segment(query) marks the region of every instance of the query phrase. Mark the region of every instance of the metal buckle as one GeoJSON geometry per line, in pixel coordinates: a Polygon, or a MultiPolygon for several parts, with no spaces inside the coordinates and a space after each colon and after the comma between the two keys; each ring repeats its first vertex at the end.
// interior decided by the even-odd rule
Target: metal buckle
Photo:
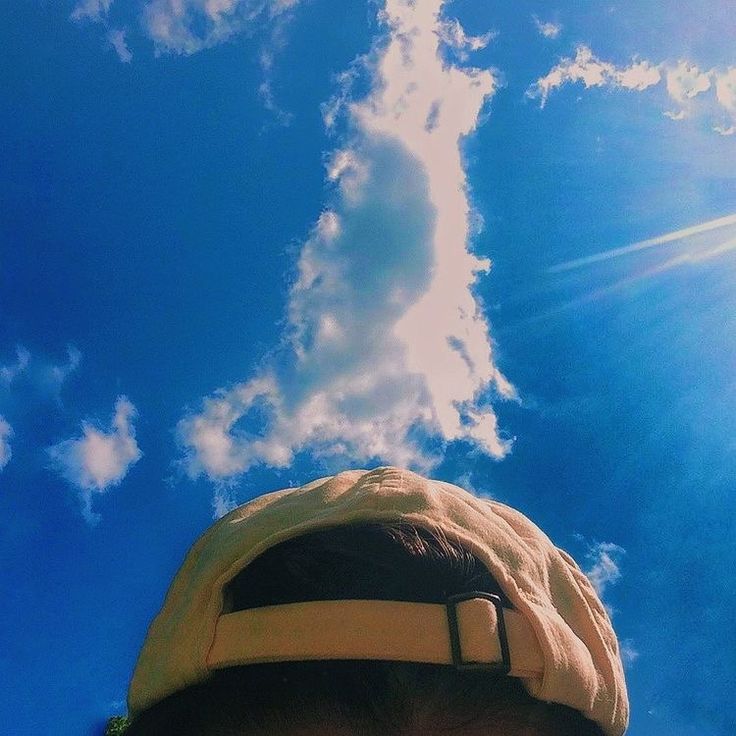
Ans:
{"type": "Polygon", "coordinates": [[[511,670],[511,661],[502,604],[500,597],[494,594],[480,591],[472,591],[451,596],[447,599],[446,604],[453,664],[458,670],[481,670],[498,672],[507,676],[511,670]],[[457,603],[477,598],[481,598],[492,602],[497,613],[497,629],[500,645],[502,661],[489,663],[477,662],[463,662],[457,616],[457,603]]]}

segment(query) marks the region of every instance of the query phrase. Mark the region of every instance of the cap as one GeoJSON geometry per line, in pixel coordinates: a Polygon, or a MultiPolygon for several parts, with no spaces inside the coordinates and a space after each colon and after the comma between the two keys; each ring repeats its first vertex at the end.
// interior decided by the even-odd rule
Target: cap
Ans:
{"type": "Polygon", "coordinates": [[[519,512],[500,503],[478,497],[454,485],[425,478],[404,469],[385,467],[369,471],[355,469],[299,487],[266,494],[232,511],[209,528],[190,550],[147,634],[130,686],[128,704],[132,718],[169,695],[207,679],[217,668],[289,660],[368,659],[435,663],[464,668],[499,670],[522,680],[527,691],[535,698],[572,707],[601,726],[607,736],[622,736],[628,723],[628,701],[618,643],[609,618],[589,581],[568,554],[556,548],[543,532],[519,512]],[[224,592],[228,582],[264,551],[288,539],[332,527],[371,522],[405,522],[430,531],[439,531],[477,557],[494,577],[514,608],[503,607],[498,597],[478,591],[452,597],[444,604],[370,600],[314,601],[276,605],[229,613],[224,611],[224,592]]]}

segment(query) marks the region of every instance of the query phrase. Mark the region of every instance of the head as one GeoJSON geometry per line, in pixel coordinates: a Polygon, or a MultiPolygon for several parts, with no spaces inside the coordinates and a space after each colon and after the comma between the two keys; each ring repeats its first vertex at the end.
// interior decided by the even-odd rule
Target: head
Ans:
{"type": "MultiPolygon", "coordinates": [[[[532,696],[523,679],[487,670],[458,669],[450,663],[393,661],[389,651],[384,659],[331,659],[238,663],[213,669],[207,676],[153,701],[134,717],[129,736],[261,736],[277,734],[285,736],[379,736],[437,736],[444,734],[496,736],[605,736],[602,727],[574,708],[532,696]]],[[[221,616],[311,601],[408,601],[442,607],[451,595],[473,591],[495,594],[508,617],[514,617],[517,607],[481,559],[464,545],[449,537],[440,525],[430,528],[401,519],[353,522],[302,533],[266,547],[223,584],[220,599],[221,616]]],[[[194,555],[201,560],[203,548],[194,555]]],[[[269,638],[268,628],[260,634],[269,638]]]]}

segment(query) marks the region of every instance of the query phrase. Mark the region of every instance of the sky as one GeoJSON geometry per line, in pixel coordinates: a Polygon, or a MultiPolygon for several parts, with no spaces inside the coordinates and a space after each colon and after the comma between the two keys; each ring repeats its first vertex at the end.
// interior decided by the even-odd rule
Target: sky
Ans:
{"type": "Polygon", "coordinates": [[[149,622],[187,549],[213,520],[247,499],[348,468],[397,463],[519,508],[578,560],[607,605],[623,649],[632,708],[630,736],[723,736],[736,732],[736,715],[728,708],[736,682],[736,635],[733,625],[736,498],[736,21],[728,2],[500,2],[421,0],[23,0],[0,12],[0,81],[0,683],[0,732],[100,735],[107,716],[124,712],[128,681],[149,622]]]}

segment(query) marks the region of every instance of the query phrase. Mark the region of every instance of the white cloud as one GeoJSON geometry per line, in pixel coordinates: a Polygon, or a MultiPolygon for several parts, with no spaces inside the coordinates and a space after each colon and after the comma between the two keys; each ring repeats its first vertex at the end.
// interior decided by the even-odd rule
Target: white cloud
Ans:
{"type": "Polygon", "coordinates": [[[83,505],[83,515],[88,522],[94,524],[100,519],[92,510],[92,498],[95,493],[104,493],[108,488],[118,485],[123,480],[131,466],[141,458],[142,454],[136,441],[133,420],[137,414],[135,407],[126,397],[120,396],[117,400],[109,429],[103,430],[87,422],[82,422],[82,436],[63,441],[47,449],[53,466],[69,483],[78,489],[83,505]]]}
{"type": "Polygon", "coordinates": [[[720,134],[726,136],[734,135],[736,132],[736,67],[730,67],[724,72],[715,75],[715,83],[716,97],[719,104],[726,112],[728,121],[725,125],[718,125],[714,126],[714,130],[720,134]]]}
{"type": "Polygon", "coordinates": [[[716,94],[719,104],[731,114],[736,116],[736,67],[731,67],[726,72],[716,75],[716,94]]]}
{"type": "Polygon", "coordinates": [[[144,28],[159,52],[171,52],[189,55],[223,42],[237,33],[246,30],[263,17],[276,18],[297,6],[300,0],[148,0],[144,6],[142,19],[144,28]]]}
{"type": "Polygon", "coordinates": [[[0,470],[2,470],[9,462],[12,456],[10,443],[10,439],[13,435],[13,431],[9,423],[0,414],[0,470]]]}
{"type": "Polygon", "coordinates": [[[709,90],[711,85],[709,73],[703,72],[694,64],[682,60],[677,66],[669,68],[666,75],[666,84],[668,93],[673,100],[682,104],[700,94],[709,90]]]}
{"type": "Polygon", "coordinates": [[[10,385],[16,378],[19,374],[26,370],[30,361],[30,352],[19,344],[16,348],[16,359],[14,363],[0,366],[0,381],[6,385],[10,385]]]}
{"type": "MultiPolygon", "coordinates": [[[[114,0],[79,0],[71,14],[72,21],[88,21],[101,24],[104,28],[108,28],[108,17],[114,0]]],[[[128,63],[132,60],[132,54],[127,44],[125,29],[108,29],[105,37],[108,44],[116,53],[121,62],[128,63]]]]}
{"type": "Polygon", "coordinates": [[[259,93],[265,109],[272,113],[276,121],[281,125],[286,126],[290,124],[293,116],[281,108],[277,101],[274,89],[274,66],[277,55],[287,46],[286,30],[292,17],[289,13],[283,12],[297,5],[298,0],[288,3],[281,2],[282,7],[273,18],[272,26],[267,41],[262,44],[259,57],[263,80],[259,86],[259,93]]]}
{"type": "Polygon", "coordinates": [[[475,36],[467,34],[461,24],[457,19],[447,19],[439,21],[436,32],[445,46],[455,51],[461,61],[467,61],[469,57],[469,52],[479,51],[483,49],[493,40],[498,37],[498,32],[491,30],[481,35],[475,36]]]}
{"type": "Polygon", "coordinates": [[[678,111],[666,111],[662,114],[666,117],[674,121],[678,121],[683,120],[687,117],[685,110],[680,110],[678,111]]]}
{"type": "Polygon", "coordinates": [[[689,102],[698,95],[708,91],[711,87],[710,72],[702,72],[697,65],[681,60],[676,66],[668,68],[666,74],[666,87],[670,98],[680,106],[679,110],[665,112],[666,116],[674,120],[680,120],[687,116],[689,102]]]}
{"type": "Polygon", "coordinates": [[[509,442],[500,435],[489,401],[491,392],[510,399],[516,393],[494,364],[488,326],[471,291],[477,274],[490,266],[468,250],[472,214],[459,143],[476,128],[480,111],[497,86],[491,71],[459,68],[442,60],[441,0],[428,0],[413,4],[389,0],[381,17],[389,32],[366,63],[373,82],[366,98],[352,102],[342,93],[329,113],[333,120],[341,101],[353,131],[345,145],[328,159],[328,176],[334,187],[328,204],[302,249],[287,307],[288,330],[280,353],[257,376],[205,399],[202,411],[184,417],[178,427],[189,474],[221,479],[240,474],[256,463],[285,467],[299,451],[356,462],[374,459],[426,469],[438,459],[421,440],[430,435],[444,442],[465,439],[496,458],[509,451],[509,442]]]}
{"type": "Polygon", "coordinates": [[[533,20],[539,33],[546,38],[551,39],[557,39],[560,35],[562,30],[562,26],[561,24],[548,21],[543,21],[537,16],[533,15],[533,20]]]}
{"type": "MultiPolygon", "coordinates": [[[[713,130],[722,135],[732,135],[736,133],[736,68],[731,67],[720,73],[714,70],[704,71],[696,64],[683,59],[675,64],[665,63],[656,64],[647,60],[637,60],[624,67],[618,67],[612,63],[600,59],[586,45],[579,45],[574,58],[564,58],[545,75],[537,80],[527,91],[527,96],[539,99],[541,108],[546,105],[551,93],[567,84],[582,83],[586,88],[599,87],[621,88],[641,92],[658,85],[664,79],[667,95],[676,105],[675,109],[663,111],[663,115],[674,121],[681,121],[692,113],[695,99],[714,88],[716,101],[726,113],[726,121],[713,125],[713,130]]],[[[701,107],[709,112],[713,111],[714,104],[706,103],[701,107]]]]}
{"type": "Polygon", "coordinates": [[[322,119],[326,129],[329,131],[334,127],[339,117],[347,109],[347,102],[353,85],[358,76],[360,69],[366,66],[366,57],[360,56],[351,64],[350,68],[336,75],[334,79],[337,89],[336,93],[332,95],[328,101],[322,103],[321,108],[322,119]]]}
{"type": "Polygon", "coordinates": [[[630,639],[625,639],[620,642],[620,647],[621,655],[624,665],[629,666],[631,665],[639,658],[640,654],[636,648],[634,642],[630,639]]]}
{"type": "Polygon", "coordinates": [[[713,128],[714,131],[723,136],[731,136],[736,134],[736,125],[725,126],[721,125],[715,125],[713,128]]]}
{"type": "Polygon", "coordinates": [[[551,92],[567,84],[581,83],[587,88],[608,86],[640,91],[658,84],[661,80],[661,73],[658,67],[647,61],[634,61],[627,67],[618,67],[610,62],[603,61],[595,55],[589,47],[582,45],[577,47],[575,58],[564,58],[546,75],[537,80],[528,90],[527,96],[540,99],[540,107],[545,107],[551,92]]]}
{"type": "Polygon", "coordinates": [[[78,369],[82,359],[82,355],[80,351],[72,345],[68,345],[66,349],[67,355],[67,359],[64,363],[49,365],[44,371],[44,381],[50,388],[52,392],[58,395],[62,386],[69,376],[78,369]]]}
{"type": "Polygon", "coordinates": [[[590,565],[585,572],[600,597],[603,597],[607,587],[619,581],[621,577],[621,572],[619,566],[621,558],[625,553],[624,549],[618,545],[608,542],[599,542],[590,547],[587,557],[590,565]]]}
{"type": "Polygon", "coordinates": [[[126,32],[122,29],[111,29],[107,35],[107,39],[110,45],[115,51],[122,63],[130,63],[133,57],[132,53],[127,45],[126,38],[126,32]]]}
{"type": "Polygon", "coordinates": [[[100,22],[104,20],[108,13],[112,4],[112,0],[79,0],[71,14],[72,19],[78,21],[87,20],[95,22],[100,22]]]}
{"type": "Polygon", "coordinates": [[[632,63],[630,66],[614,71],[614,77],[615,83],[619,86],[629,90],[642,91],[660,83],[661,79],[660,67],[654,65],[650,62],[645,60],[632,63]]]}

